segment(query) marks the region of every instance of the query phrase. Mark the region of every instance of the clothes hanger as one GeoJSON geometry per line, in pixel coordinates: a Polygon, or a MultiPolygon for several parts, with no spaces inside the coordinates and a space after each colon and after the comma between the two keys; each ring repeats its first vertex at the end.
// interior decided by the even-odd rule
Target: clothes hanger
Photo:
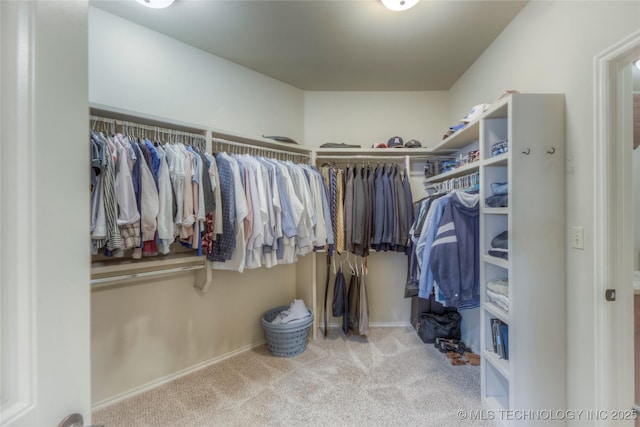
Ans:
{"type": "Polygon", "coordinates": [[[354,266],[351,262],[349,256],[350,253],[347,251],[345,251],[347,255],[346,256],[346,260],[348,263],[350,269],[350,273],[352,276],[355,275],[357,276],[357,268],[354,268],[354,266]]]}

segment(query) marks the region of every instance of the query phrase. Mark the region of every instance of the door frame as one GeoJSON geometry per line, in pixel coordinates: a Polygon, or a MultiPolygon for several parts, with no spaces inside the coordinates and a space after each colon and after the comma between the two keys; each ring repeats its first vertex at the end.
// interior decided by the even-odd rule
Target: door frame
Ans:
{"type": "MultiPolygon", "coordinates": [[[[594,240],[593,244],[594,276],[594,367],[595,379],[594,396],[595,410],[629,410],[633,405],[634,376],[629,374],[633,369],[633,289],[631,277],[625,278],[625,272],[633,272],[633,257],[619,256],[633,252],[633,230],[632,171],[630,135],[624,125],[631,116],[632,104],[625,101],[631,97],[630,80],[630,60],[633,54],[640,56],[640,31],[632,34],[601,53],[594,58],[594,206],[594,240]],[[616,289],[616,302],[605,301],[605,289],[616,289]]],[[[605,425],[611,420],[601,420],[598,425],[605,425]]]]}

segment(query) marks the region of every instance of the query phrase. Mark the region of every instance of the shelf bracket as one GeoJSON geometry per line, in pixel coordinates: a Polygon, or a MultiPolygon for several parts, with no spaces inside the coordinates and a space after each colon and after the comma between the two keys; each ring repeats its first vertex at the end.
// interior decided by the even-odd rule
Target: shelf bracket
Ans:
{"type": "Polygon", "coordinates": [[[204,268],[195,272],[194,279],[194,287],[198,288],[203,294],[207,292],[213,281],[212,272],[211,262],[207,260],[205,263],[204,268]]]}

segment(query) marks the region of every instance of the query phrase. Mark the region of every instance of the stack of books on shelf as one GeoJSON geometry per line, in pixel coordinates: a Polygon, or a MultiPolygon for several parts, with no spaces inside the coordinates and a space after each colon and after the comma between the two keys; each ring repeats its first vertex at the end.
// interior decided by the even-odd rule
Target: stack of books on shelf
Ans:
{"type": "Polygon", "coordinates": [[[509,359],[508,332],[508,325],[500,320],[492,317],[491,322],[491,326],[493,345],[493,351],[501,358],[507,360],[509,359]]]}

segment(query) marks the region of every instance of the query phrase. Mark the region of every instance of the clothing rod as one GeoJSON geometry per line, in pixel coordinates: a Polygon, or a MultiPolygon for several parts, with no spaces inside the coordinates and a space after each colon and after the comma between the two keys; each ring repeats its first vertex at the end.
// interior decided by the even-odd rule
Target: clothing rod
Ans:
{"type": "Polygon", "coordinates": [[[284,150],[267,147],[263,147],[258,145],[253,145],[244,143],[240,143],[226,140],[218,138],[212,138],[212,144],[215,148],[215,144],[219,144],[231,146],[235,146],[246,149],[252,149],[257,151],[261,151],[278,153],[287,155],[292,156],[298,156],[307,158],[311,158],[310,154],[284,150]]]}
{"type": "Polygon", "coordinates": [[[94,115],[90,115],[90,121],[98,121],[110,124],[130,127],[145,130],[152,132],[156,132],[173,135],[190,137],[191,138],[206,140],[205,134],[201,134],[172,129],[160,126],[152,126],[130,121],[117,119],[94,115]]]}
{"type": "Polygon", "coordinates": [[[345,155],[329,155],[317,154],[315,159],[335,159],[347,161],[354,159],[382,160],[392,159],[393,160],[402,160],[404,161],[407,156],[411,159],[421,158],[425,158],[432,159],[433,157],[429,155],[415,156],[411,155],[403,156],[391,156],[369,155],[349,155],[346,152],[345,155]]]}
{"type": "MultiPolygon", "coordinates": [[[[437,183],[448,182],[452,182],[456,180],[459,180],[471,177],[479,174],[478,170],[470,173],[463,175],[440,179],[442,180],[429,181],[429,183],[437,183]]],[[[427,183],[425,180],[425,184],[427,183]]]]}
{"type": "Polygon", "coordinates": [[[189,266],[166,269],[150,271],[149,272],[135,273],[125,275],[105,277],[105,278],[92,279],[90,283],[93,288],[104,286],[110,283],[135,279],[139,278],[150,277],[161,275],[176,273],[201,269],[206,268],[204,264],[201,265],[189,266]]]}

